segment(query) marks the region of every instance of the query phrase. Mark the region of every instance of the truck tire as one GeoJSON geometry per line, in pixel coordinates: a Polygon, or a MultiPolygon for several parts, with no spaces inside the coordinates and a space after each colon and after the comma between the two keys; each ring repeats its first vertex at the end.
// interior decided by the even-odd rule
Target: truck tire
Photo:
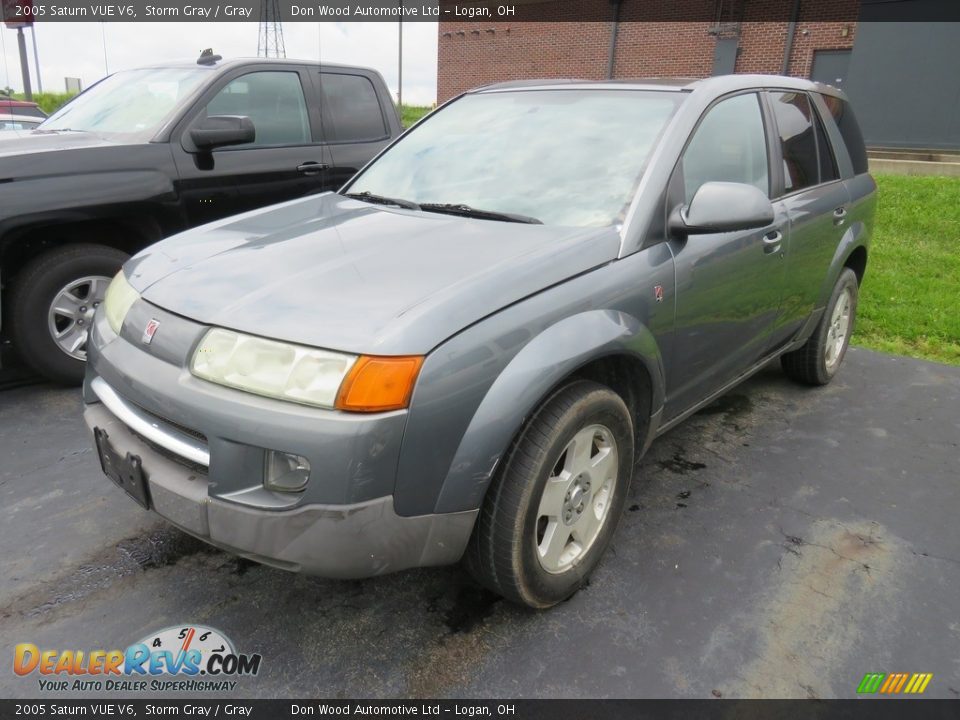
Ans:
{"type": "Polygon", "coordinates": [[[71,244],[40,255],[24,266],[14,279],[10,294],[10,334],[16,351],[25,363],[48,379],[66,385],[78,385],[84,376],[86,335],[95,309],[101,302],[107,286],[128,256],[120,250],[93,244],[71,244]]]}
{"type": "Polygon", "coordinates": [[[811,336],[800,349],[781,355],[781,365],[786,375],[797,382],[817,386],[827,385],[839,369],[845,356],[855,324],[858,295],[858,283],[856,275],[850,268],[844,268],[839,277],[823,315],[811,336]]]}
{"type": "Polygon", "coordinates": [[[633,422],[624,401],[608,387],[581,379],[558,390],[530,418],[508,450],[485,497],[465,558],[466,568],[480,584],[511,601],[534,608],[547,608],[568,598],[581,587],[602,556],[617,527],[627,495],[634,463],[633,422]]]}

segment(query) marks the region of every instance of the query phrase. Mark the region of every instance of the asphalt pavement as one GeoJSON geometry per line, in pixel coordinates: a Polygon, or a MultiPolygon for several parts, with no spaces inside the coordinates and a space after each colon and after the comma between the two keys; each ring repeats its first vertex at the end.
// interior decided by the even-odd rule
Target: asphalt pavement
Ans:
{"type": "Polygon", "coordinates": [[[638,468],[626,511],[612,546],[587,588],[547,613],[519,609],[475,587],[459,568],[426,569],[361,581],[335,581],[299,576],[244,561],[191,539],[140,508],[103,477],[82,419],[79,392],[40,385],[0,390],[0,650],[7,658],[0,671],[0,697],[40,697],[36,675],[20,679],[10,670],[14,644],[27,641],[46,649],[118,649],[164,627],[197,622],[223,631],[241,651],[263,654],[261,673],[238,681],[234,697],[852,697],[865,672],[932,672],[925,696],[960,698],[960,368],[852,349],[834,384],[818,389],[799,387],[770,367],[654,443],[638,468]]]}

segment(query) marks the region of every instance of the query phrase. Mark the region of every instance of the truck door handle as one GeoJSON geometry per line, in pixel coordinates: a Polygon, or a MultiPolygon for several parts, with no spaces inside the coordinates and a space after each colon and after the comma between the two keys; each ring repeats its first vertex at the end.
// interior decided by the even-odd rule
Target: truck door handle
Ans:
{"type": "Polygon", "coordinates": [[[783,237],[782,233],[777,230],[766,233],[763,238],[764,248],[764,253],[768,254],[777,252],[780,248],[783,237]]]}
{"type": "Polygon", "coordinates": [[[329,164],[312,161],[308,161],[297,166],[297,171],[305,175],[314,175],[318,174],[329,167],[329,164]]]}
{"type": "Polygon", "coordinates": [[[834,224],[839,226],[844,223],[847,212],[845,207],[842,206],[835,209],[833,213],[834,220],[834,224]]]}

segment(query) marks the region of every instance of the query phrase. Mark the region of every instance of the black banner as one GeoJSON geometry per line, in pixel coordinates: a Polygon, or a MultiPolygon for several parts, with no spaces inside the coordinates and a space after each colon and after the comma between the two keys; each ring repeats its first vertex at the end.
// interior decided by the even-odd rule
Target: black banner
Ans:
{"type": "Polygon", "coordinates": [[[259,718],[266,720],[282,720],[288,718],[379,718],[420,717],[466,720],[477,718],[501,718],[521,720],[640,720],[647,718],[666,718],[706,720],[748,720],[752,718],[792,719],[897,720],[904,717],[923,719],[958,718],[960,703],[947,700],[540,700],[424,700],[420,701],[342,700],[137,700],[45,700],[0,700],[0,720],[19,718],[113,718],[138,717],[259,718]]]}
{"type": "MultiPolygon", "coordinates": [[[[429,21],[496,23],[539,22],[607,22],[617,6],[620,21],[651,22],[705,22],[719,26],[744,22],[785,22],[791,18],[795,4],[787,0],[743,0],[737,3],[725,3],[709,0],[312,0],[124,0],[117,2],[91,0],[3,0],[3,20],[9,23],[76,21],[103,22],[250,21],[270,20],[288,22],[361,21],[406,22],[429,21]]],[[[802,6],[801,22],[854,22],[859,19],[888,22],[919,21],[960,21],[960,3],[955,0],[903,0],[896,2],[881,0],[838,0],[802,6]]]]}

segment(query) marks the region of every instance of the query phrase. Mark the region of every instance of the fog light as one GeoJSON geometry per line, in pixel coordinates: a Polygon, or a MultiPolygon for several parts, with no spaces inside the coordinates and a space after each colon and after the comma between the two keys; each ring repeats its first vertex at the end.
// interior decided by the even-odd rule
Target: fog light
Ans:
{"type": "Polygon", "coordinates": [[[286,492],[295,492],[302,491],[308,482],[310,471],[310,465],[307,459],[298,455],[282,452],[269,450],[265,453],[264,476],[264,486],[270,490],[286,492]]]}

